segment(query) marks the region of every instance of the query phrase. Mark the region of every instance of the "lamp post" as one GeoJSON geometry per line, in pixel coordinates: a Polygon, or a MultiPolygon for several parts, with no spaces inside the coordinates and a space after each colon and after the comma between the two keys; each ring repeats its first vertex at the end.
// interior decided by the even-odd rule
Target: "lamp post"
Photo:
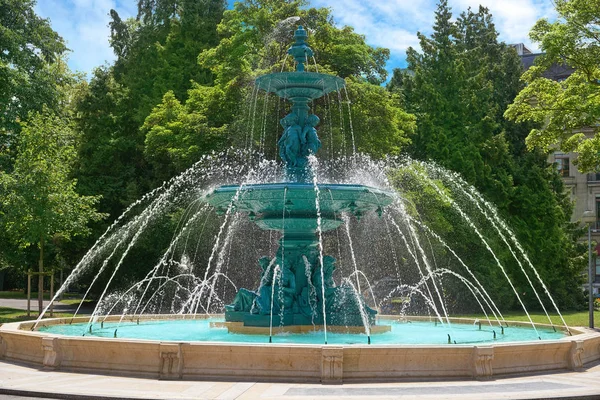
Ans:
{"type": "Polygon", "coordinates": [[[593,272],[592,259],[591,236],[591,230],[592,224],[596,221],[596,217],[593,211],[587,210],[583,212],[582,221],[588,225],[588,273],[589,295],[589,327],[594,329],[594,306],[593,283],[593,272]]]}

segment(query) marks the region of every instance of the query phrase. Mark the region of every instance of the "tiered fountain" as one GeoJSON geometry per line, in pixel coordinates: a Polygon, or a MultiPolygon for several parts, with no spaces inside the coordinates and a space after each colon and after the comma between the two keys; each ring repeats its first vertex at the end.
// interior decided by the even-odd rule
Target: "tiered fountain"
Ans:
{"type": "MultiPolygon", "coordinates": [[[[293,102],[291,112],[280,121],[284,131],[279,142],[279,153],[286,166],[288,182],[271,184],[234,185],[220,187],[207,197],[207,201],[220,213],[245,212],[262,229],[283,232],[275,259],[263,258],[259,261],[263,270],[258,291],[242,289],[238,292],[233,304],[226,306],[225,321],[242,324],[227,324],[231,332],[250,332],[245,327],[284,327],[290,331],[302,331],[302,326],[322,325],[331,331],[349,330],[356,326],[367,332],[372,332],[376,311],[366,306],[361,294],[350,284],[335,286],[332,276],[335,266],[335,258],[323,254],[322,233],[336,228],[343,223],[339,216],[343,213],[351,213],[358,217],[370,212],[377,212],[381,215],[383,208],[392,202],[392,194],[375,188],[361,185],[319,184],[314,178],[309,159],[315,155],[321,146],[315,127],[320,119],[310,112],[308,103],[344,86],[344,80],[335,76],[304,71],[304,64],[313,51],[305,44],[306,32],[301,25],[295,32],[295,44],[287,51],[296,61],[296,72],[267,74],[258,78],[255,84],[260,88],[293,102]]],[[[390,326],[379,326],[374,331],[388,330],[390,326]]]]}

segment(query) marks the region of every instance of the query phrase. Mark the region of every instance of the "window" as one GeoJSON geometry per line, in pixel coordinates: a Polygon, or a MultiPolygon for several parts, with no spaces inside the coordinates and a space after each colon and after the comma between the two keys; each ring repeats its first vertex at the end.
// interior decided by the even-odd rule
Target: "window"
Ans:
{"type": "Polygon", "coordinates": [[[555,164],[558,172],[561,177],[569,177],[570,175],[570,168],[569,157],[565,155],[556,155],[555,158],[555,164]]]}
{"type": "Polygon", "coordinates": [[[589,182],[593,182],[600,181],[600,172],[597,172],[593,173],[589,173],[587,176],[587,181],[589,182]]]}
{"type": "Polygon", "coordinates": [[[600,256],[596,256],[595,259],[595,277],[594,281],[596,282],[600,282],[600,256]]]}

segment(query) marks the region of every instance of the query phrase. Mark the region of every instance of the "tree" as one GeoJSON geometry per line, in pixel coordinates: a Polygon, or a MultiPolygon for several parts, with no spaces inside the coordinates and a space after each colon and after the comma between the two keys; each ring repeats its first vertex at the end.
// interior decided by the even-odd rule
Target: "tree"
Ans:
{"type": "Polygon", "coordinates": [[[61,94],[56,84],[67,78],[62,67],[55,65],[67,50],[63,39],[52,29],[48,20],[41,18],[34,13],[35,0],[0,0],[0,154],[0,169],[11,169],[20,129],[19,121],[25,121],[31,111],[41,111],[43,105],[51,109],[56,109],[59,105],[61,94]]]}
{"type": "Polygon", "coordinates": [[[349,79],[347,83],[347,89],[352,102],[352,109],[353,131],[357,132],[356,139],[356,151],[366,153],[378,159],[389,155],[399,155],[410,143],[410,138],[416,127],[415,117],[402,109],[396,95],[388,92],[381,86],[349,79]]]}
{"type": "MultiPolygon", "coordinates": [[[[421,53],[411,48],[407,51],[408,71],[395,71],[390,87],[399,97],[406,110],[417,115],[417,129],[409,150],[416,159],[432,160],[451,170],[458,172],[499,208],[500,212],[514,228],[523,246],[540,267],[542,277],[553,283],[552,291],[561,294],[559,298],[564,306],[576,307],[581,297],[568,289],[577,286],[579,278],[576,241],[577,231],[568,223],[572,205],[564,195],[561,181],[540,151],[527,152],[524,140],[532,126],[505,121],[503,114],[523,85],[519,81],[523,68],[514,49],[498,40],[492,18],[487,9],[480,7],[478,11],[466,10],[454,22],[446,0],[442,0],[438,6],[433,34],[429,37],[419,34],[421,53]]],[[[531,290],[517,266],[513,263],[508,270],[524,293],[531,290]]],[[[473,235],[459,235],[454,227],[451,231],[454,239],[460,237],[459,247],[475,246],[473,235]]],[[[489,276],[492,287],[496,286],[495,277],[489,276]]],[[[448,212],[442,209],[436,212],[442,216],[448,212]]],[[[471,255],[477,265],[477,255],[474,251],[471,255]]]]}
{"type": "Polygon", "coordinates": [[[70,177],[72,166],[76,156],[75,145],[75,136],[67,118],[55,114],[44,107],[41,113],[30,114],[28,123],[22,123],[21,135],[17,149],[14,170],[10,173],[0,171],[0,211],[2,226],[15,245],[24,248],[37,244],[39,251],[39,264],[38,297],[40,314],[43,309],[44,248],[47,242],[59,239],[69,240],[72,236],[89,234],[87,222],[100,220],[104,216],[94,210],[94,205],[100,198],[92,196],[80,196],[76,191],[76,181],[70,177]]]}
{"type": "Polygon", "coordinates": [[[546,53],[536,59],[536,64],[523,75],[525,86],[505,113],[508,119],[519,122],[532,121],[540,124],[531,130],[527,139],[527,146],[531,148],[538,147],[546,151],[560,150],[580,153],[576,162],[581,172],[600,171],[600,165],[600,82],[600,0],[556,0],[555,5],[559,17],[554,23],[542,18],[535,24],[530,33],[531,39],[539,43],[541,48],[546,53]],[[572,75],[560,82],[543,77],[544,72],[554,64],[565,65],[574,69],[572,75]]]}
{"type": "Polygon", "coordinates": [[[220,95],[217,88],[201,86],[197,85],[190,93],[188,101],[183,106],[176,98],[172,91],[167,92],[163,98],[163,102],[154,108],[151,114],[147,118],[141,129],[146,132],[145,149],[145,155],[154,169],[154,175],[157,180],[166,180],[186,169],[195,162],[203,155],[220,148],[225,139],[226,125],[216,126],[214,119],[208,119],[210,103],[218,102],[220,95]]]}
{"type": "MultiPolygon", "coordinates": [[[[74,114],[74,128],[80,137],[76,147],[78,154],[74,167],[74,175],[78,180],[78,191],[84,195],[103,195],[98,204],[99,210],[110,215],[110,220],[115,220],[126,206],[141,196],[148,187],[149,175],[142,151],[144,137],[138,133],[138,125],[133,119],[129,102],[129,94],[128,89],[116,81],[110,68],[100,67],[95,70],[89,83],[82,82],[73,102],[74,114]]],[[[103,225],[100,230],[107,228],[103,225]]]]}
{"type": "Polygon", "coordinates": [[[111,10],[111,44],[117,56],[114,67],[114,76],[117,82],[128,89],[131,102],[134,107],[133,119],[141,125],[154,106],[160,103],[163,95],[171,89],[181,102],[194,81],[201,84],[211,84],[213,77],[208,69],[198,67],[196,57],[204,50],[218,44],[216,28],[222,17],[225,6],[224,0],[138,0],[138,14],[135,20],[123,21],[115,10],[111,10]]]}
{"type": "MultiPolygon", "coordinates": [[[[197,56],[201,51],[214,45],[217,41],[216,26],[221,19],[224,8],[223,0],[138,0],[138,16],[134,19],[122,20],[116,11],[111,10],[111,34],[110,43],[117,57],[114,66],[97,68],[88,84],[82,84],[74,105],[76,129],[83,137],[78,147],[78,160],[75,171],[81,193],[87,195],[102,195],[99,205],[99,210],[110,214],[111,220],[119,216],[125,207],[169,177],[162,169],[160,177],[154,175],[157,170],[144,152],[147,129],[140,129],[155,106],[159,105],[165,93],[171,91],[179,102],[185,102],[188,91],[197,83],[210,86],[213,80],[212,72],[197,65],[197,56]]],[[[98,235],[106,226],[97,226],[98,235]]]]}

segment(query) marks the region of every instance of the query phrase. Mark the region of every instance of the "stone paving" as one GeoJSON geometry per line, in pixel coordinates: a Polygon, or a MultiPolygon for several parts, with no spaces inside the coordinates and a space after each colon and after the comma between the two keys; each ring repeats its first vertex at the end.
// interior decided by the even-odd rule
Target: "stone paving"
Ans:
{"type": "Polygon", "coordinates": [[[293,400],[298,399],[355,399],[420,399],[424,400],[453,399],[600,399],[600,364],[595,364],[580,372],[566,372],[527,376],[504,378],[488,381],[465,380],[459,381],[407,381],[395,383],[362,383],[335,385],[288,383],[201,381],[165,381],[140,378],[51,371],[34,368],[25,365],[2,361],[0,365],[0,398],[15,396],[87,400],[115,398],[126,399],[281,399],[293,400]]]}

